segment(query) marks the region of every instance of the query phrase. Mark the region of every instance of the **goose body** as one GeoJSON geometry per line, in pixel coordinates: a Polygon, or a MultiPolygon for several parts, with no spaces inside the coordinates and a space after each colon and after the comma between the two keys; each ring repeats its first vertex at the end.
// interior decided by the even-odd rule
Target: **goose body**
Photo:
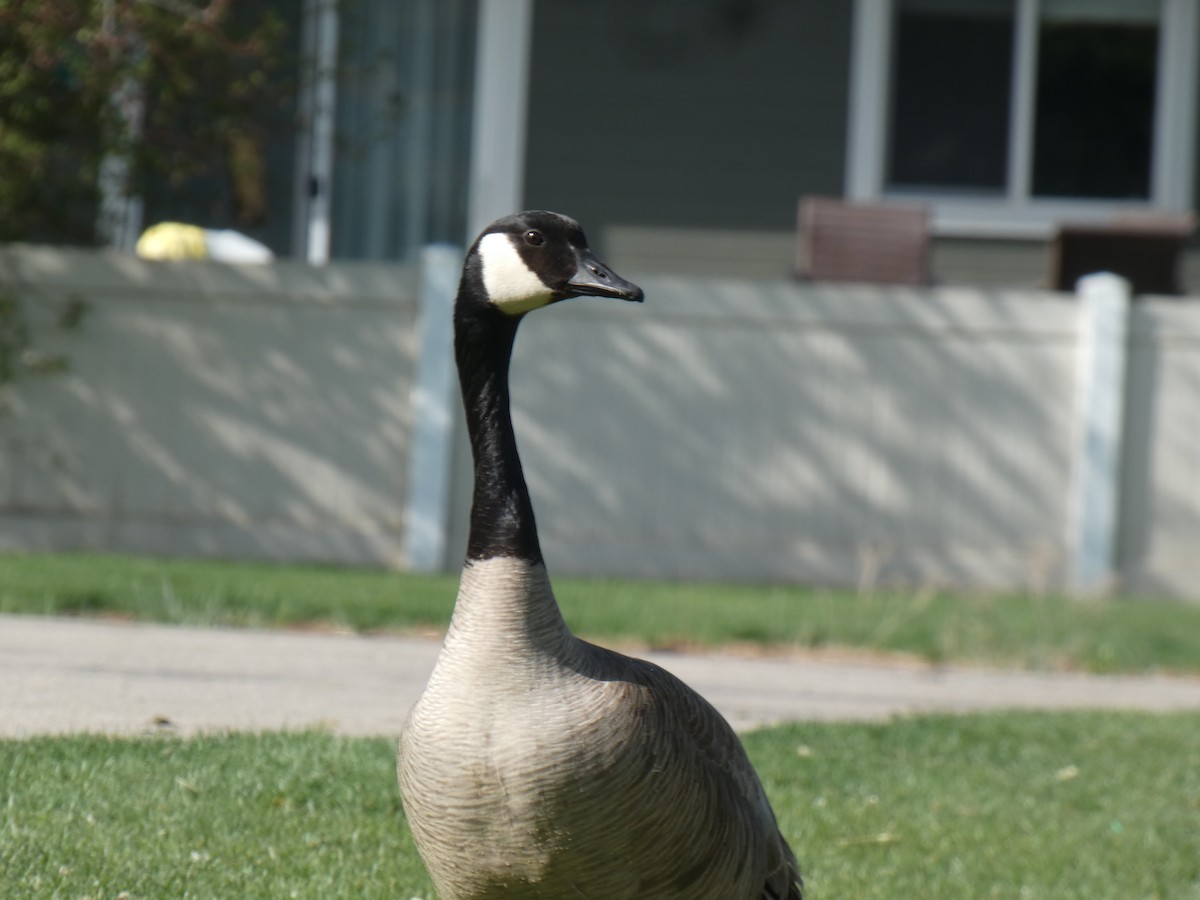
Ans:
{"type": "Polygon", "coordinates": [[[715,709],[678,679],[658,666],[589,644],[574,636],[563,621],[544,566],[509,415],[508,363],[517,326],[526,313],[564,298],[586,294],[640,301],[641,291],[596,260],[574,220],[537,210],[502,219],[490,226],[468,252],[455,310],[456,352],[475,466],[475,483],[466,563],[445,643],[425,691],[408,718],[399,744],[398,773],[404,806],[416,843],[442,900],[542,898],[737,900],[800,900],[797,862],[779,831],[765,793],[736,735],[715,709]]]}

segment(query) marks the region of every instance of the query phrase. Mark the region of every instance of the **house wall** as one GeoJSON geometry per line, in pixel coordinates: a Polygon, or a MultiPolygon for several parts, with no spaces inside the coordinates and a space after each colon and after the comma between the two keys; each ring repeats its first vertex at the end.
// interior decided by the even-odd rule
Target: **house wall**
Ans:
{"type": "MultiPolygon", "coordinates": [[[[610,227],[602,231],[606,260],[618,270],[643,271],[697,278],[717,277],[770,280],[788,277],[800,266],[798,230],[794,227],[786,231],[668,228],[629,225],[610,227]]],[[[1046,288],[1050,277],[1050,248],[1046,241],[972,238],[935,238],[931,243],[931,270],[934,283],[982,288],[1046,288]]],[[[1200,252],[1184,254],[1182,279],[1189,292],[1200,292],[1200,252]]]]}
{"type": "Polygon", "coordinates": [[[238,267],[198,263],[154,263],[86,252],[9,247],[0,252],[0,293],[26,298],[38,351],[65,354],[69,369],[59,375],[26,375],[0,399],[0,550],[78,549],[259,559],[302,559],[374,564],[398,562],[410,425],[411,382],[416,356],[413,322],[416,308],[411,272],[396,267],[339,265],[317,270],[298,264],[238,267]],[[82,308],[82,319],[71,331],[56,326],[65,311],[82,308]]]}
{"type": "Polygon", "coordinates": [[[588,224],[595,245],[607,251],[608,231],[635,224],[639,227],[786,231],[794,227],[796,200],[803,193],[841,193],[843,178],[851,4],[833,0],[764,4],[657,5],[625,0],[601,4],[575,0],[536,4],[530,79],[526,197],[528,206],[563,210],[588,224]]]}
{"type": "MultiPolygon", "coordinates": [[[[530,87],[525,205],[563,210],[587,223],[591,239],[615,268],[686,276],[774,279],[790,276],[797,264],[796,206],[803,194],[843,195],[845,177],[852,3],[833,0],[743,5],[755,12],[744,20],[719,18],[721,7],[737,11],[739,4],[704,4],[684,12],[681,5],[558,0],[536,5],[530,87]]],[[[938,236],[933,243],[932,271],[938,284],[1017,288],[1046,287],[1049,269],[1047,243],[1042,240],[980,239],[938,236]]],[[[1192,250],[1185,262],[1184,283],[1189,292],[1200,293],[1200,250],[1192,250]]],[[[1194,208],[1200,208],[1200,154],[1196,165],[1194,208]]]]}

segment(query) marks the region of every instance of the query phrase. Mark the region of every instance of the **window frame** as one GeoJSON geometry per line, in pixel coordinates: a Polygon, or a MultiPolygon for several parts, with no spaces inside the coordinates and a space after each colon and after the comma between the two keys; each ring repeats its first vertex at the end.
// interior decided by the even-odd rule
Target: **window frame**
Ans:
{"type": "Polygon", "coordinates": [[[933,230],[938,234],[987,237],[1044,238],[1062,221],[1103,221],[1121,213],[1178,213],[1192,210],[1196,121],[1198,0],[1162,0],[1149,200],[1042,199],[1031,195],[1037,40],[1040,0],[1017,0],[1009,155],[1005,193],[1001,198],[915,191],[887,191],[885,184],[890,96],[889,86],[895,0],[854,0],[853,16],[845,193],[852,200],[872,202],[918,202],[929,206],[933,230]]]}

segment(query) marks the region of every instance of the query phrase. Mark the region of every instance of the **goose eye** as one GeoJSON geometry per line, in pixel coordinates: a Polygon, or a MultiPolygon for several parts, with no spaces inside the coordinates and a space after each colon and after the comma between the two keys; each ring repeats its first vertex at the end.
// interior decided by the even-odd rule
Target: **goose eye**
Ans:
{"type": "Polygon", "coordinates": [[[523,236],[525,243],[531,246],[540,246],[544,243],[545,239],[542,233],[536,230],[528,230],[523,236]]]}

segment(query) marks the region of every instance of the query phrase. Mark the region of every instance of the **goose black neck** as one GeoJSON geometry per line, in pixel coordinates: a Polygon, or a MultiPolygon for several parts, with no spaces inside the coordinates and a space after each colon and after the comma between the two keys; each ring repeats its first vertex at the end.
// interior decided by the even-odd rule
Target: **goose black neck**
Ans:
{"type": "Polygon", "coordinates": [[[511,419],[509,380],[511,354],[520,317],[510,316],[492,308],[464,310],[460,307],[455,316],[455,351],[474,465],[474,485],[467,551],[468,561],[508,556],[534,562],[542,562],[534,515],[518,451],[511,419]]]}

